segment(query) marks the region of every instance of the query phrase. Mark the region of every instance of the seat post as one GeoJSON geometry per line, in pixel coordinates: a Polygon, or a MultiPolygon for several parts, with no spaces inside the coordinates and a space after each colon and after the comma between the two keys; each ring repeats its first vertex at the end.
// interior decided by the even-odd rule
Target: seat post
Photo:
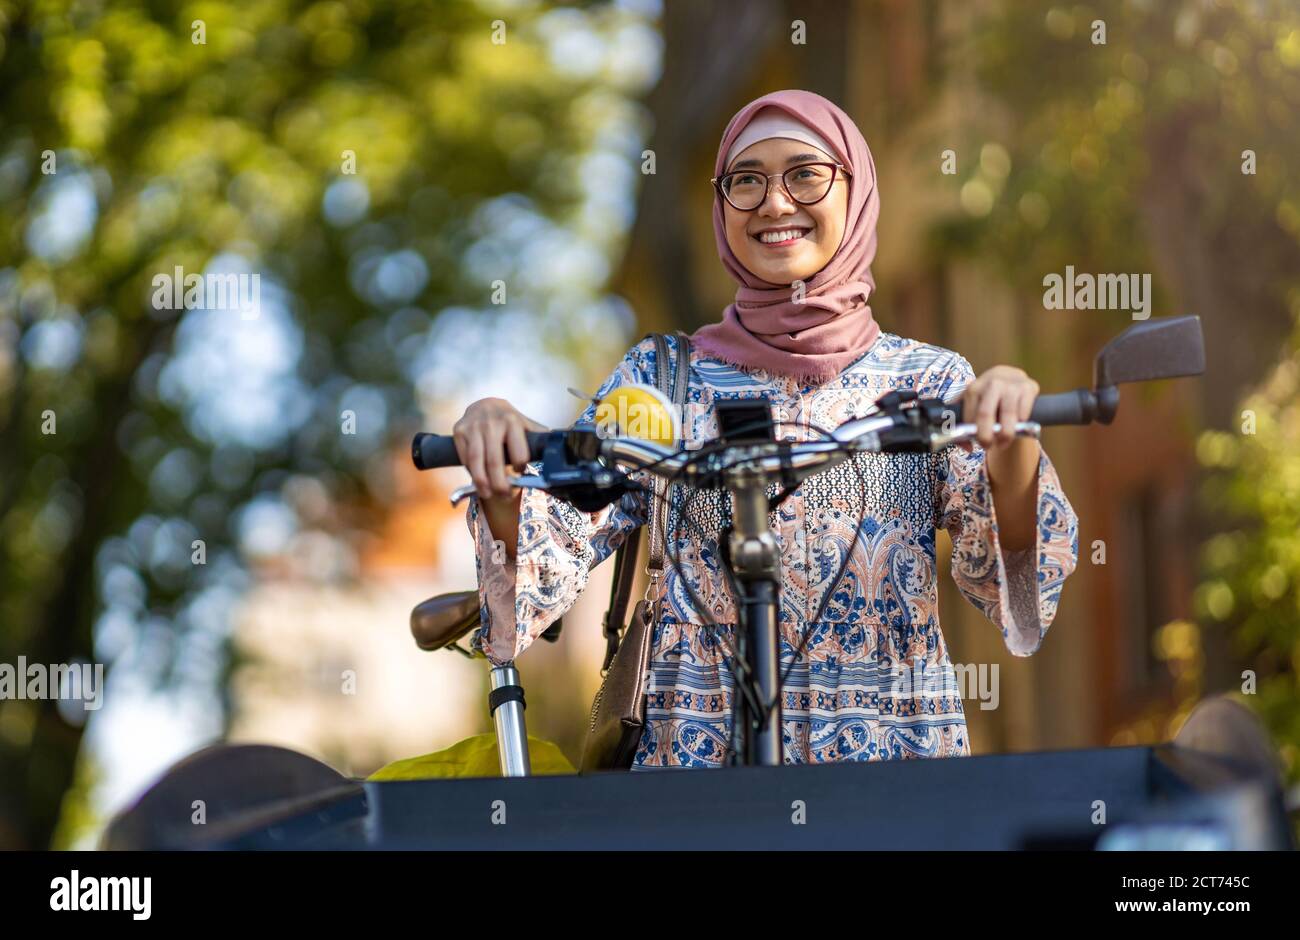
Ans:
{"type": "Polygon", "coordinates": [[[491,672],[489,703],[495,726],[502,777],[528,777],[531,773],[529,750],[524,713],[525,703],[518,672],[512,662],[493,668],[491,672]]]}

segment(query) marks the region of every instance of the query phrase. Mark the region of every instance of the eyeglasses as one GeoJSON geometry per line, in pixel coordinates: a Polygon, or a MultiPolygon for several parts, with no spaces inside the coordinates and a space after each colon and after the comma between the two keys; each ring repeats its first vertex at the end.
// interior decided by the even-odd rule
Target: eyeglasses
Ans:
{"type": "Polygon", "coordinates": [[[847,167],[840,164],[816,162],[794,166],[779,174],[766,175],[749,170],[734,171],[710,180],[720,195],[733,207],[740,211],[753,211],[763,204],[769,194],[772,179],[780,177],[786,194],[795,202],[804,205],[812,205],[822,200],[829,192],[839,173],[846,179],[851,176],[847,167]]]}

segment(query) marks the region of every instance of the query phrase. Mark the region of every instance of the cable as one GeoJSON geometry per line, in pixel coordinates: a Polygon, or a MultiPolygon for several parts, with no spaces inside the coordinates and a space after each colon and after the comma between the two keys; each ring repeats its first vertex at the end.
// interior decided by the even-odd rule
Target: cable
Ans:
{"type": "MultiPolygon", "coordinates": [[[[722,630],[690,583],[682,564],[680,552],[673,541],[672,550],[665,553],[679,582],[683,585],[697,614],[704,622],[705,631],[723,652],[723,663],[728,665],[732,674],[734,691],[744,699],[753,715],[765,718],[771,711],[764,706],[756,678],[749,669],[749,664],[726,640],[722,630]]],[[[707,537],[702,527],[695,524],[687,511],[703,489],[695,486],[684,486],[685,492],[676,520],[672,518],[672,503],[668,496],[675,485],[697,464],[736,445],[730,442],[713,442],[693,452],[687,452],[684,448],[676,453],[687,455],[683,465],[667,482],[664,491],[669,512],[667,530],[664,534],[666,542],[670,541],[668,535],[680,528],[687,528],[688,535],[695,534],[697,544],[702,545],[707,537]]],[[[733,719],[732,728],[733,741],[723,760],[734,758],[737,724],[733,719]]],[[[754,422],[735,429],[734,433],[750,428],[764,427],[766,423],[754,422]]],[[[723,562],[723,570],[731,577],[729,567],[723,562]]],[[[749,458],[737,458],[738,463],[749,458]]],[[[725,465],[716,472],[726,470],[725,465]]]]}
{"type": "MultiPolygon", "coordinates": [[[[743,696],[755,715],[764,714],[761,695],[756,678],[749,670],[749,665],[726,640],[719,625],[713,618],[687,578],[681,563],[680,551],[675,551],[668,556],[679,581],[684,586],[697,613],[703,620],[707,632],[724,652],[724,663],[729,659],[732,664],[730,668],[737,693],[743,696]]],[[[694,529],[699,545],[708,537],[702,527],[695,524],[686,511],[699,495],[702,489],[688,486],[675,525],[670,525],[670,532],[679,527],[694,529]]],[[[682,468],[669,482],[674,484],[687,473],[688,468],[720,451],[724,451],[733,445],[720,443],[706,446],[688,457],[682,468]]],[[[672,507],[669,503],[670,524],[672,507]]],[[[710,490],[714,492],[726,492],[721,490],[710,490]]]]}
{"type": "MultiPolygon", "coordinates": [[[[680,563],[680,552],[672,557],[674,571],[685,586],[694,606],[706,622],[706,627],[733,664],[732,670],[735,687],[743,696],[760,728],[772,721],[792,669],[804,652],[813,627],[817,623],[847,570],[861,525],[860,519],[855,529],[855,543],[846,554],[839,571],[824,597],[816,616],[806,624],[790,665],[784,671],[772,701],[765,702],[756,677],[750,672],[748,662],[724,641],[719,626],[703,608],[702,603],[686,579],[680,563]]],[[[677,526],[696,529],[698,541],[703,544],[705,536],[701,528],[691,522],[687,510],[700,491],[689,486],[679,511],[677,526]]],[[[719,443],[707,446],[689,458],[673,480],[685,474],[688,467],[731,445],[719,443]]],[[[743,596],[730,565],[724,562],[723,567],[739,614],[743,604],[743,596]]],[[[867,492],[866,480],[861,468],[851,461],[852,469],[860,483],[860,505],[865,507],[867,492]]],[[[812,431],[833,442],[834,438],[830,431],[815,425],[808,425],[812,431]]],[[[779,505],[797,486],[778,493],[776,498],[769,497],[769,503],[779,505]]],[[[729,757],[734,755],[738,723],[733,720],[731,753],[729,757]]],[[[729,514],[723,525],[723,532],[731,527],[729,514]]],[[[741,463],[748,458],[740,457],[734,462],[741,463]]],[[[716,469],[720,474],[729,464],[716,469]]]]}

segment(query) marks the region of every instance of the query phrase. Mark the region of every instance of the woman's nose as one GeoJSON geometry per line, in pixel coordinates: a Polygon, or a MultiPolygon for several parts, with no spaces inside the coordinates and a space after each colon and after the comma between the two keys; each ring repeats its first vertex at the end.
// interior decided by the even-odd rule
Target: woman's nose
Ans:
{"type": "Polygon", "coordinates": [[[797,211],[797,206],[785,191],[785,187],[775,180],[770,187],[762,205],[758,209],[758,215],[763,216],[778,216],[792,213],[797,211]]]}

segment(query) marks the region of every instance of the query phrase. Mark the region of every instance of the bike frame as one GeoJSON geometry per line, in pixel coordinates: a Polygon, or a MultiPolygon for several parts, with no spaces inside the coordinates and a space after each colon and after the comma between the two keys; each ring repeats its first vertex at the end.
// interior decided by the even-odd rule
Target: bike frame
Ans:
{"type": "Polygon", "coordinates": [[[777,766],[783,763],[779,644],[777,621],[780,578],[779,549],[774,535],[766,523],[768,511],[767,474],[757,469],[743,466],[727,472],[728,486],[732,497],[733,523],[730,545],[733,573],[741,591],[738,608],[740,618],[738,655],[744,659],[755,681],[761,703],[768,705],[765,713],[756,716],[744,696],[733,694],[733,721],[738,731],[737,764],[777,766]]]}
{"type": "Polygon", "coordinates": [[[490,676],[490,688],[489,704],[494,722],[502,776],[509,777],[531,775],[531,769],[524,709],[523,691],[518,672],[513,663],[492,668],[490,676]]]}

